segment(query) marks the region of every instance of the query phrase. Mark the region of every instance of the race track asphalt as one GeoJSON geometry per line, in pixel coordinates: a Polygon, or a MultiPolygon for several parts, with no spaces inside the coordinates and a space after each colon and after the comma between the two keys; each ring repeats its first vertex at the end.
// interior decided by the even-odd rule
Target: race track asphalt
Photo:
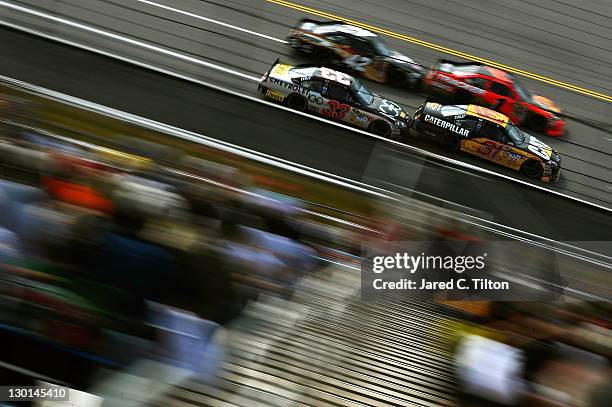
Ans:
{"type": "Polygon", "coordinates": [[[7,56],[0,66],[0,73],[42,86],[227,141],[336,174],[416,197],[435,196],[454,203],[451,207],[461,209],[461,205],[487,214],[491,220],[516,228],[557,240],[612,240],[612,218],[609,213],[566,200],[553,197],[546,193],[495,178],[449,169],[439,163],[427,162],[411,153],[392,148],[386,143],[346,130],[205,87],[159,74],[105,57],[7,29],[1,29],[0,55],[7,56]]]}
{"type": "MultiPolygon", "coordinates": [[[[329,1],[310,0],[299,4],[433,43],[607,95],[612,93],[609,73],[612,62],[612,6],[596,0],[590,0],[575,4],[566,0],[514,0],[495,2],[481,0],[468,2],[412,0],[358,1],[347,0],[329,1]]],[[[222,1],[180,0],[121,1],[117,0],[24,0],[15,2],[138,39],[258,78],[277,57],[289,62],[304,62],[303,57],[293,54],[288,46],[272,39],[284,39],[290,28],[301,17],[322,18],[263,0],[226,0],[222,1]],[[220,21],[253,32],[246,32],[220,25],[220,21]],[[160,8],[151,3],[170,6],[176,10],[160,8]],[[212,19],[205,21],[194,16],[212,19]],[[194,14],[185,15],[175,10],[194,14]]],[[[523,78],[527,87],[554,100],[569,117],[566,135],[560,139],[545,138],[563,157],[563,174],[560,182],[547,188],[612,208],[612,104],[539,81],[523,78]]],[[[251,94],[255,87],[254,81],[181,61],[176,58],[140,50],[57,24],[43,24],[40,19],[24,18],[0,9],[0,15],[11,21],[27,22],[48,32],[126,55],[251,94]]],[[[414,58],[425,66],[430,66],[441,57],[458,58],[427,47],[385,36],[389,46],[414,58]]],[[[395,89],[366,81],[370,88],[399,102],[412,112],[423,102],[423,95],[395,89]]],[[[515,176],[519,175],[483,164],[489,168],[515,176]]]]}

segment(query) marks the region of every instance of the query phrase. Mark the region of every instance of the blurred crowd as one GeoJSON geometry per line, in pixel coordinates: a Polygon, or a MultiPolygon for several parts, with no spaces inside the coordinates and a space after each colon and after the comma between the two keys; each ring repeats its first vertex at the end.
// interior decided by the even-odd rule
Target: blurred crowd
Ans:
{"type": "MultiPolygon", "coordinates": [[[[237,318],[246,304],[264,294],[290,299],[300,279],[319,268],[321,241],[327,250],[342,249],[337,253],[355,251],[360,242],[359,232],[330,224],[327,218],[317,218],[295,199],[255,187],[247,176],[234,168],[183,155],[170,168],[151,158],[155,145],[139,146],[128,153],[71,142],[30,130],[12,128],[0,143],[0,333],[4,347],[0,360],[85,388],[100,384],[98,368],[140,370],[145,377],[156,374],[163,383],[181,379],[187,371],[205,381],[212,381],[222,353],[224,328],[237,318]],[[142,366],[143,360],[158,367],[142,366]],[[162,366],[178,369],[168,373],[162,366]],[[45,362],[41,363],[41,345],[45,362]]],[[[7,370],[1,378],[15,380],[7,370]]]]}
{"type": "Polygon", "coordinates": [[[459,337],[456,350],[456,370],[460,393],[460,406],[548,406],[553,407],[587,406],[598,407],[609,406],[612,399],[611,365],[612,351],[612,303],[570,301],[562,303],[543,302],[497,302],[489,304],[486,312],[479,312],[477,317],[472,316],[477,325],[458,327],[459,337]]]}
{"type": "MultiPolygon", "coordinates": [[[[0,348],[0,361],[31,371],[36,378],[52,378],[105,397],[105,405],[122,406],[121,395],[127,391],[151,398],[157,393],[137,380],[143,376],[159,383],[175,384],[189,376],[211,384],[222,362],[226,328],[239,317],[246,305],[263,294],[291,300],[301,279],[319,270],[326,259],[354,262],[363,241],[373,238],[391,240],[429,239],[474,240],[474,233],[463,229],[459,222],[441,223],[439,218],[423,218],[410,227],[376,213],[346,222],[336,222],[328,215],[318,216],[300,200],[256,187],[245,172],[150,143],[128,139],[122,149],[108,149],[4,123],[0,143],[0,348]]],[[[456,327],[455,361],[461,406],[606,406],[610,404],[610,358],[612,351],[610,304],[573,302],[566,303],[440,302],[466,322],[456,327]]],[[[0,368],[0,383],[30,384],[28,375],[0,368]]]]}

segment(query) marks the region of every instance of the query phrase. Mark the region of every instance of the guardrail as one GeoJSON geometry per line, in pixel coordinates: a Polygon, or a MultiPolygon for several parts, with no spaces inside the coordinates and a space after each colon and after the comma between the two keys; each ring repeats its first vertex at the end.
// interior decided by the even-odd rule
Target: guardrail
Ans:
{"type": "MultiPolygon", "coordinates": [[[[160,123],[9,78],[0,77],[0,92],[28,102],[31,111],[39,111],[37,119],[28,118],[27,112],[17,117],[13,122],[23,121],[16,124],[57,137],[59,133],[68,135],[70,139],[95,147],[114,147],[128,136],[132,140],[143,139],[148,140],[192,153],[201,154],[222,164],[242,162],[243,169],[254,174],[273,173],[277,178],[310,185],[307,189],[316,194],[293,191],[293,195],[309,206],[314,215],[333,223],[360,229],[375,229],[376,220],[370,216],[371,207],[377,207],[379,219],[387,215],[397,217],[399,212],[404,222],[408,221],[417,228],[428,229],[432,222],[440,224],[460,224],[471,229],[476,235],[489,240],[511,240],[525,246],[529,252],[541,256],[559,255],[563,260],[571,263],[574,268],[581,266],[592,273],[612,270],[612,258],[608,256],[565,243],[558,242],[504,226],[477,216],[461,214],[444,207],[443,202],[438,206],[322,172],[239,147],[198,134],[160,123]]],[[[582,290],[576,290],[582,292],[582,297],[593,298],[582,290]]]]}

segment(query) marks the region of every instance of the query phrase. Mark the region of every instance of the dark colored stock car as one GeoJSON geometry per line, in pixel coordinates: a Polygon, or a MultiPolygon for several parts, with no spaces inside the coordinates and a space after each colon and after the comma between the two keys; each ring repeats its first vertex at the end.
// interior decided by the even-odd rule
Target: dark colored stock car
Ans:
{"type": "Polygon", "coordinates": [[[291,47],[308,55],[313,62],[338,68],[380,83],[385,83],[395,87],[418,88],[425,73],[424,69],[411,58],[388,48],[384,41],[376,34],[370,31],[338,21],[321,22],[309,19],[302,19],[290,33],[288,40],[291,47]]]}

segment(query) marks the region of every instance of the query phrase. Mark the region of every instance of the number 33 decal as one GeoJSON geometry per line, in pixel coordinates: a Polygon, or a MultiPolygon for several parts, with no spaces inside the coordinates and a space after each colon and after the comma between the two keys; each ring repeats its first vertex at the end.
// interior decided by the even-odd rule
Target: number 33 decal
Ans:
{"type": "Polygon", "coordinates": [[[332,118],[336,120],[340,120],[344,118],[344,117],[350,109],[350,106],[347,104],[341,104],[337,101],[331,99],[328,103],[329,107],[322,109],[321,114],[324,116],[332,116],[332,118]]]}

